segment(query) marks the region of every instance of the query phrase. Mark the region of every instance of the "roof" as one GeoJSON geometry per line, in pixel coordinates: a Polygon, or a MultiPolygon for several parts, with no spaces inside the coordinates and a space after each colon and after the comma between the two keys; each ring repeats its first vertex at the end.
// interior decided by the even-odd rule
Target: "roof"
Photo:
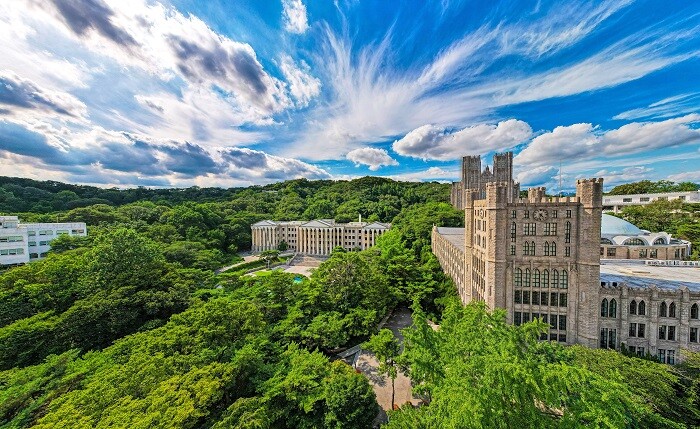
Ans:
{"type": "Polygon", "coordinates": [[[273,221],[269,220],[264,220],[257,222],[250,226],[273,226],[277,225],[277,223],[273,221]]]}
{"type": "Polygon", "coordinates": [[[700,267],[666,266],[658,266],[646,265],[643,261],[621,260],[601,260],[600,271],[600,276],[601,282],[614,282],[623,283],[629,287],[644,288],[655,286],[661,289],[667,289],[674,290],[685,286],[691,291],[696,292],[700,292],[700,267]]]}
{"type": "Polygon", "coordinates": [[[437,232],[453,245],[454,245],[464,253],[464,247],[465,229],[463,228],[437,227],[437,232]]]}
{"type": "Polygon", "coordinates": [[[643,235],[645,233],[636,226],[626,220],[607,214],[602,214],[601,227],[601,236],[616,236],[620,235],[631,236],[643,235]]]}

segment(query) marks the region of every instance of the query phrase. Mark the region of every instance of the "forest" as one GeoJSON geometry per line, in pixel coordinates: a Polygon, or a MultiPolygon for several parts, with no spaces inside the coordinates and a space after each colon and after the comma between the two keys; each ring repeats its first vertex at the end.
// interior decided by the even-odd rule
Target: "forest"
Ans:
{"type": "Polygon", "coordinates": [[[370,177],[349,181],[291,181],[247,189],[111,190],[18,179],[5,181],[1,213],[19,215],[24,221],[85,221],[90,235],[83,239],[58,238],[48,258],[0,272],[0,428],[370,428],[379,409],[369,381],[334,355],[353,345],[382,343],[378,323],[392,307],[412,306],[414,326],[405,331],[405,348],[387,363],[410,376],[422,407],[405,406],[390,412],[387,427],[413,428],[605,427],[678,428],[700,425],[700,358],[690,354],[682,365],[670,366],[612,351],[591,350],[536,341],[545,325],[537,320],[517,327],[506,325],[503,311],[491,312],[477,304],[461,306],[451,280],[445,276],[430,249],[431,225],[462,226],[463,214],[448,205],[449,185],[434,183],[405,183],[370,177]],[[393,223],[375,247],[354,253],[337,249],[310,277],[299,282],[292,275],[278,272],[261,278],[216,271],[250,246],[250,224],[262,219],[355,219],[359,217],[393,223]],[[19,210],[7,209],[8,200],[23,199],[26,191],[36,198],[19,210]],[[74,206],[57,203],[67,191],[74,206]],[[429,320],[441,326],[436,332],[428,324],[429,320]]]}

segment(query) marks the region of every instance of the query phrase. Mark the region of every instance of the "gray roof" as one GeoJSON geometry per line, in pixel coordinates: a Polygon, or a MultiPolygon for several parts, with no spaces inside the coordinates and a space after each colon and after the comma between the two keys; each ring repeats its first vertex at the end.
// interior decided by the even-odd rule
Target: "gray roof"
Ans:
{"type": "Polygon", "coordinates": [[[437,227],[437,232],[441,235],[448,241],[457,247],[464,253],[464,247],[465,229],[463,228],[437,227]]]}
{"type": "Polygon", "coordinates": [[[700,267],[658,266],[645,265],[642,261],[610,260],[602,260],[600,267],[600,278],[602,282],[616,282],[625,284],[629,287],[642,288],[647,288],[655,285],[660,289],[678,289],[685,286],[691,291],[696,292],[700,292],[700,267]]]}

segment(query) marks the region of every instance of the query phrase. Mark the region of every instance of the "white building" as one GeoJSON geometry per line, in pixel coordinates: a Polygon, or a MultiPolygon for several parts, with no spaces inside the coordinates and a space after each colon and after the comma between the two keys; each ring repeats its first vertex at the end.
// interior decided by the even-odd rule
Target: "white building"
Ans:
{"type": "Polygon", "coordinates": [[[390,225],[378,222],[361,222],[337,223],[331,219],[320,219],[309,221],[279,221],[263,220],[252,225],[252,251],[257,252],[277,249],[282,241],[286,243],[289,250],[311,255],[330,255],[334,248],[340,246],[347,250],[358,249],[364,250],[374,245],[377,237],[390,230],[390,225]]]}
{"type": "Polygon", "coordinates": [[[61,235],[86,236],[87,232],[86,224],[81,222],[71,223],[20,223],[17,216],[0,216],[0,265],[9,265],[22,264],[45,257],[50,249],[50,242],[55,238],[61,235]]]}
{"type": "Polygon", "coordinates": [[[700,202],[700,191],[688,191],[684,192],[677,192],[659,193],[641,194],[619,195],[604,195],[603,200],[603,211],[612,211],[616,213],[620,212],[624,207],[638,205],[646,205],[657,200],[681,200],[687,202],[700,202]]]}

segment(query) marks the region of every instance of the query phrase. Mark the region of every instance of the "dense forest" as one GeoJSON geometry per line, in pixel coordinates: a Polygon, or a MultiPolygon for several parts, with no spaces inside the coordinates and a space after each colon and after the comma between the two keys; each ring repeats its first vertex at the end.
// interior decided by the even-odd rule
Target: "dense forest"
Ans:
{"type": "Polygon", "coordinates": [[[5,186],[2,214],[19,214],[25,221],[86,221],[90,235],[82,239],[59,238],[46,259],[0,272],[0,428],[370,428],[379,409],[368,379],[334,357],[342,349],[363,343],[380,355],[384,331],[377,332],[378,322],[396,306],[413,306],[414,326],[406,331],[404,352],[394,347],[387,373],[407,372],[424,403],[420,408],[404,407],[389,413],[389,427],[414,428],[600,427],[680,428],[700,425],[700,359],[690,354],[683,365],[673,367],[611,351],[600,351],[536,341],[544,325],[537,321],[516,327],[507,325],[502,311],[490,312],[480,305],[460,306],[452,281],[445,276],[429,248],[431,225],[460,226],[464,216],[447,204],[449,185],[434,183],[404,183],[369,177],[347,182],[297,180],[246,189],[110,190],[14,179],[12,191],[5,186]],[[373,248],[352,253],[338,249],[310,277],[298,282],[294,275],[277,272],[260,278],[213,270],[237,259],[236,252],[250,248],[250,223],[263,219],[358,218],[392,222],[392,228],[373,248]],[[7,208],[8,200],[25,198],[23,192],[36,193],[30,205],[7,208]],[[56,204],[67,191],[74,206],[56,204]],[[428,324],[428,319],[441,325],[436,332],[428,324]]]}
{"type": "Polygon", "coordinates": [[[654,181],[644,180],[642,181],[628,183],[616,186],[610,190],[607,194],[612,195],[641,194],[655,193],[672,192],[695,191],[700,189],[700,185],[692,182],[680,182],[678,183],[666,180],[654,181]]]}

